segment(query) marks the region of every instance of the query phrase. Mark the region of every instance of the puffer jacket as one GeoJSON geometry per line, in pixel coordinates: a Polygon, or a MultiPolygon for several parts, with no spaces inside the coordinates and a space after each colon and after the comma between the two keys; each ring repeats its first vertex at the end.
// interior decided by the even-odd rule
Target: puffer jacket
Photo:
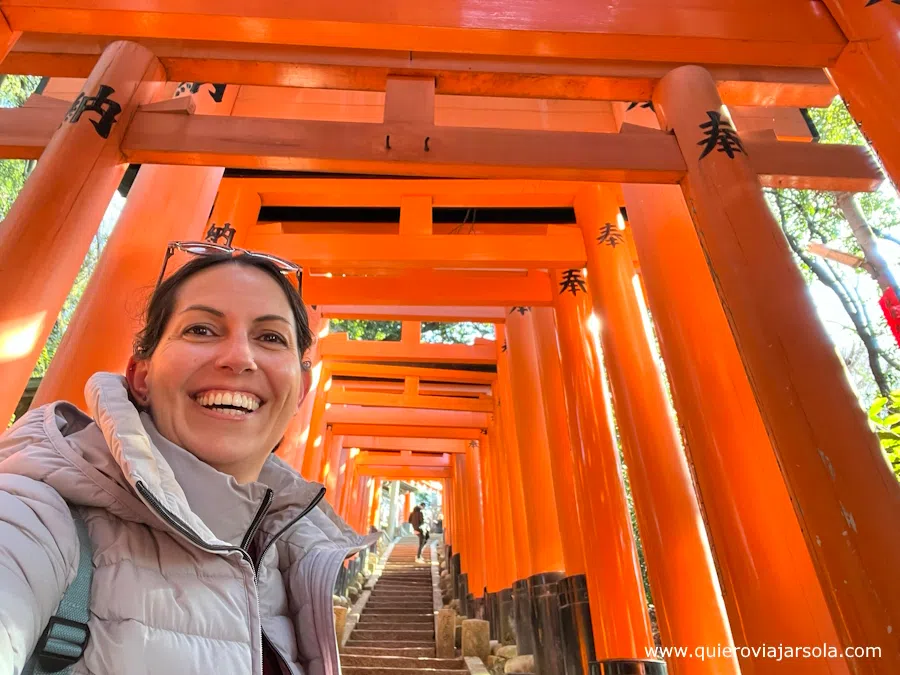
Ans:
{"type": "Polygon", "coordinates": [[[324,486],[306,481],[273,455],[266,461],[258,482],[241,485],[162,437],[148,415],[139,412],[128,399],[124,377],[102,372],[90,379],[85,391],[93,419],[66,402],[50,404],[26,413],[0,440],[0,675],[18,675],[76,571],[79,555],[77,536],[68,503],[76,506],[85,522],[93,545],[93,577],[89,624],[91,638],[83,657],[72,670],[80,675],[178,675],[183,674],[262,675],[262,641],[266,639],[280,657],[284,675],[336,675],[340,672],[332,606],[332,590],[344,559],[372,542],[353,533],[323,500],[324,486]]]}

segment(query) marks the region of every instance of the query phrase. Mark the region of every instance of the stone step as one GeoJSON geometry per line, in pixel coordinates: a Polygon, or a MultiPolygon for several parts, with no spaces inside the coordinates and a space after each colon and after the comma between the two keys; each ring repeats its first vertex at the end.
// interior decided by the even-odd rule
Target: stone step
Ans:
{"type": "Polygon", "coordinates": [[[424,647],[434,648],[434,639],[410,640],[358,640],[353,638],[352,633],[350,639],[345,643],[349,647],[372,647],[390,649],[424,647]]]}
{"type": "Polygon", "coordinates": [[[394,656],[366,656],[346,654],[341,654],[341,663],[342,669],[363,667],[401,669],[415,669],[419,670],[426,669],[430,672],[446,671],[451,670],[458,674],[462,670],[466,669],[464,659],[448,659],[404,657],[394,656]]]}
{"type": "Polygon", "coordinates": [[[361,621],[371,621],[375,622],[379,621],[391,623],[433,623],[434,619],[433,613],[395,614],[382,614],[365,609],[361,616],[361,621]]]}
{"type": "Polygon", "coordinates": [[[376,620],[372,621],[363,619],[356,624],[355,629],[365,631],[395,631],[418,630],[429,630],[433,632],[434,628],[434,620],[432,619],[415,622],[395,622],[380,620],[376,620]]]}
{"type": "Polygon", "coordinates": [[[449,675],[460,675],[460,671],[451,669],[433,669],[421,667],[404,668],[368,666],[363,667],[341,666],[341,672],[346,675],[449,675]]]}
{"type": "Polygon", "coordinates": [[[367,604],[363,612],[378,614],[389,614],[393,615],[402,614],[422,614],[433,610],[433,606],[424,604],[377,604],[367,604]]]}
{"type": "Polygon", "coordinates": [[[425,612],[433,608],[433,601],[431,598],[411,599],[377,598],[370,597],[365,606],[371,608],[382,606],[399,607],[413,607],[417,606],[426,608],[425,612]]]}
{"type": "Polygon", "coordinates": [[[350,639],[355,640],[390,641],[399,641],[428,642],[434,640],[434,630],[403,630],[381,629],[360,629],[357,625],[350,635],[350,639]]]}
{"type": "Polygon", "coordinates": [[[349,644],[341,649],[341,654],[360,656],[391,656],[413,658],[435,658],[435,650],[434,646],[426,647],[419,646],[415,647],[387,647],[353,646],[349,644]]]}

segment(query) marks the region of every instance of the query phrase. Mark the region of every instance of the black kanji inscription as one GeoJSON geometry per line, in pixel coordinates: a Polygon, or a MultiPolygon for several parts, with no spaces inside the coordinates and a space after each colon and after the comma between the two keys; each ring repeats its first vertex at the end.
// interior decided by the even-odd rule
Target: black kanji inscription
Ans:
{"type": "Polygon", "coordinates": [[[469,448],[473,448],[473,449],[478,447],[478,442],[475,440],[471,440],[468,445],[469,445],[469,448]]]}
{"type": "Polygon", "coordinates": [[[722,119],[721,113],[717,111],[708,111],[709,121],[700,125],[700,129],[704,130],[705,139],[696,144],[704,147],[699,159],[703,159],[718,145],[718,152],[725,152],[729,158],[734,159],[736,153],[746,154],[742,143],[735,130],[727,119],[722,119]]]}
{"type": "Polygon", "coordinates": [[[517,312],[521,315],[523,316],[532,309],[529,307],[524,307],[520,306],[518,307],[513,307],[510,312],[510,314],[517,312]]]}
{"type": "Polygon", "coordinates": [[[84,112],[93,112],[100,115],[100,120],[89,120],[99,135],[105,139],[109,137],[112,126],[117,121],[117,117],[123,109],[120,104],[108,97],[116,91],[111,87],[107,85],[100,85],[96,96],[86,96],[84,92],[80,93],[71,106],[65,116],[65,120],[71,123],[77,123],[84,112]]]}
{"type": "MultiPolygon", "coordinates": [[[[187,93],[196,94],[202,85],[207,82],[181,82],[176,90],[174,97],[178,97],[187,93]]],[[[213,86],[213,91],[209,92],[210,97],[217,103],[222,102],[227,84],[219,83],[207,83],[213,86]]]]}
{"type": "Polygon", "coordinates": [[[654,104],[651,100],[646,102],[631,102],[626,111],[630,111],[638,107],[644,109],[648,109],[655,112],[654,104]]]}
{"type": "Polygon", "coordinates": [[[614,248],[623,241],[624,238],[622,233],[608,221],[600,230],[599,236],[597,238],[597,242],[599,245],[606,244],[614,248]]]}
{"type": "MultiPolygon", "coordinates": [[[[866,7],[867,7],[878,4],[883,1],[881,0],[869,0],[865,6],[866,7]]],[[[900,0],[890,0],[891,3],[896,5],[900,5],[900,0]]]]}
{"type": "Polygon", "coordinates": [[[217,227],[213,222],[210,226],[205,236],[205,241],[210,243],[223,244],[230,247],[236,233],[235,229],[231,227],[230,223],[226,223],[223,227],[217,227]],[[224,242],[220,242],[220,239],[224,239],[224,242]]]}
{"type": "Polygon", "coordinates": [[[506,341],[505,341],[502,346],[501,348],[502,352],[506,352],[508,348],[508,345],[506,341]]]}
{"type": "Polygon", "coordinates": [[[560,283],[560,295],[561,295],[568,291],[575,295],[580,291],[587,293],[585,282],[580,269],[569,269],[564,272],[563,279],[560,283]]]}

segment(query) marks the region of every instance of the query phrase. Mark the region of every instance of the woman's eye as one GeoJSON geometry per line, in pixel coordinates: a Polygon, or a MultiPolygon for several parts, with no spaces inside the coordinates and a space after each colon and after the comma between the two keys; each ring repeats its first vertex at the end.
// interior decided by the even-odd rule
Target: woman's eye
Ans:
{"type": "Polygon", "coordinates": [[[187,328],[184,332],[184,334],[188,334],[200,336],[211,336],[213,333],[210,327],[203,325],[195,325],[187,328]]]}
{"type": "Polygon", "coordinates": [[[285,345],[287,345],[287,340],[282,336],[276,333],[267,333],[262,336],[263,340],[267,342],[278,343],[285,345]]]}

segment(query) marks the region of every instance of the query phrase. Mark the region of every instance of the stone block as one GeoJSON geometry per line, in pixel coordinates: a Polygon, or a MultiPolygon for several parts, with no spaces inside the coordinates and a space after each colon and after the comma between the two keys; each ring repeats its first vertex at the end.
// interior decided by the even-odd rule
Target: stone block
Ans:
{"type": "Polygon", "coordinates": [[[485,663],[491,651],[490,646],[490,625],[487,621],[476,619],[467,619],[462,622],[462,655],[465,657],[478,657],[485,663]]]}
{"type": "Polygon", "coordinates": [[[523,655],[510,658],[504,665],[504,673],[534,673],[535,671],[534,655],[523,655]]]}
{"type": "Polygon", "coordinates": [[[506,659],[510,659],[516,657],[518,654],[516,645],[507,645],[505,646],[500,646],[495,653],[498,657],[506,659]]]}
{"type": "Polygon", "coordinates": [[[436,658],[456,658],[455,636],[456,620],[456,612],[451,609],[442,609],[438,611],[435,639],[436,639],[436,658]]]}
{"type": "Polygon", "coordinates": [[[346,622],[349,611],[348,607],[339,606],[335,606],[333,610],[334,612],[334,618],[337,638],[339,647],[341,645],[343,636],[345,630],[346,622]]]}

